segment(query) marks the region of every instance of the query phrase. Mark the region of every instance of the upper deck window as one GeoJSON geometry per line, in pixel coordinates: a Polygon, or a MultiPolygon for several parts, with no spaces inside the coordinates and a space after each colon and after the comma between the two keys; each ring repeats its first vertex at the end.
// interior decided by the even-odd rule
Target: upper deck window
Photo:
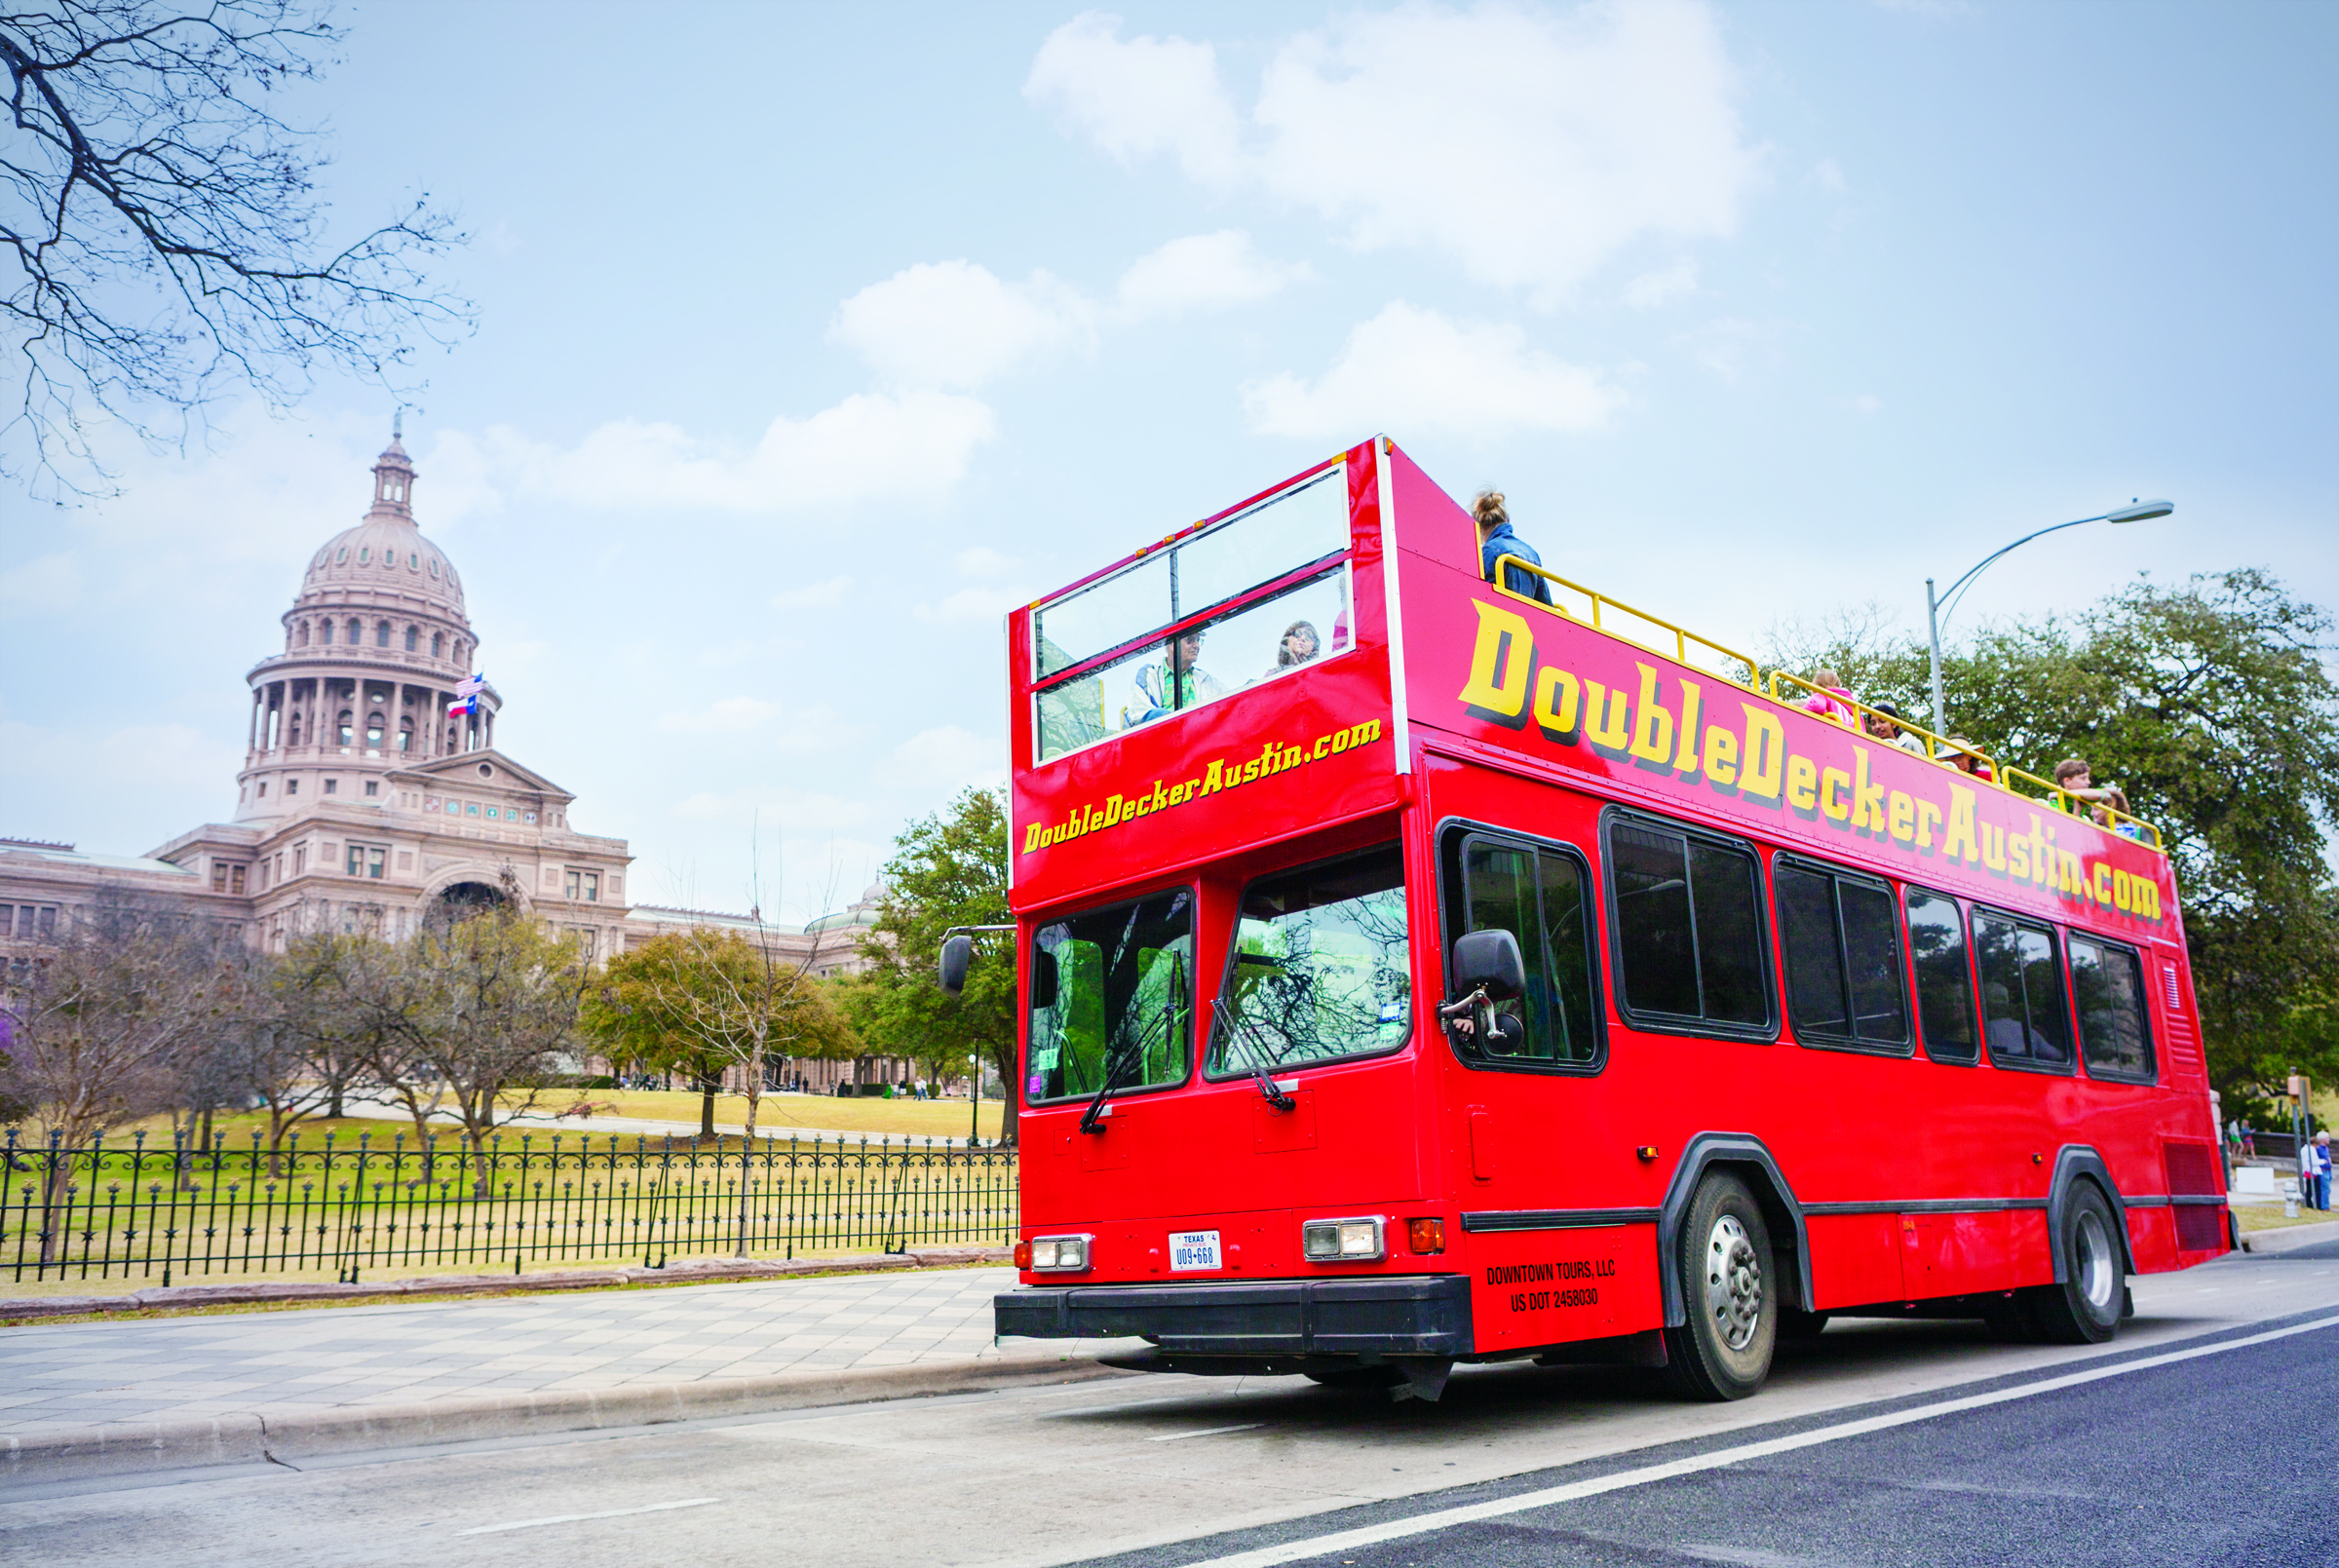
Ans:
{"type": "Polygon", "coordinates": [[[1026,1094],[1032,1102],[1093,1094],[1109,1074],[1117,1090],[1183,1082],[1190,1066],[1194,976],[1193,898],[1190,890],[1178,889],[1133,902],[1117,904],[1048,923],[1034,935],[1026,1094]]]}
{"type": "Polygon", "coordinates": [[[1335,465],[1245,511],[1033,611],[1035,679],[1049,683],[1035,695],[1037,749],[1042,762],[1112,735],[1208,703],[1290,668],[1344,650],[1351,641],[1345,552],[1349,541],[1344,467],[1335,465]],[[1262,599],[1258,591],[1281,582],[1282,590],[1262,599]]]}
{"type": "Polygon", "coordinates": [[[1393,843],[1361,854],[1305,866],[1253,881],[1244,892],[1236,946],[1214,1021],[1207,1070],[1213,1078],[1265,1069],[1271,1073],[1308,1064],[1397,1050],[1408,1037],[1411,1022],[1408,926],[1400,847],[1393,843]]]}
{"type": "Polygon", "coordinates": [[[1691,1032],[1714,1031],[1738,1034],[1768,1030],[1772,1020],[1759,863],[1749,847],[1645,819],[1618,817],[1611,822],[1608,838],[1614,937],[1623,1010],[1644,1028],[1691,1032]]]}

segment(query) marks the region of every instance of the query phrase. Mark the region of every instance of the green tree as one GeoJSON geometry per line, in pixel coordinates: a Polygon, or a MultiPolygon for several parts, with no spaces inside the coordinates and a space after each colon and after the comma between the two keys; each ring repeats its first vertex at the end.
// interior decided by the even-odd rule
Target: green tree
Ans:
{"type": "MultiPolygon", "coordinates": [[[[1994,626],[1943,656],[1947,726],[2001,761],[2046,777],[2064,756],[2087,759],[2096,783],[2123,788],[2136,814],[2161,827],[2179,887],[2212,1082],[2235,1112],[2262,1110],[2292,1069],[2330,1083],[2339,1077],[2339,900],[2325,858],[2326,834],[2339,821],[2339,691],[2320,659],[2332,621],[2320,608],[2292,598],[2273,573],[2243,568],[2166,587],[2143,578],[2075,617],[2050,617],[1994,626]]],[[[1914,718],[1929,712],[1927,649],[1921,641],[1884,634],[1873,616],[1856,611],[1820,630],[1773,636],[1777,662],[1798,673],[1827,664],[1867,700],[1889,699],[1914,718]]]]}
{"type": "Polygon", "coordinates": [[[978,939],[977,958],[962,995],[953,999],[939,989],[936,970],[944,934],[951,928],[1008,923],[1008,822],[1003,795],[971,787],[940,812],[912,823],[899,838],[884,870],[887,893],[861,948],[871,966],[864,980],[847,991],[848,1005],[870,1048],[954,1072],[974,1053],[994,1066],[1005,1088],[1002,1128],[1007,1142],[1015,1141],[1016,1008],[1015,953],[1004,934],[978,939]]]}
{"type": "Polygon", "coordinates": [[[784,957],[773,934],[759,927],[754,937],[706,927],[662,935],[609,962],[587,996],[583,1023],[612,1056],[690,1076],[702,1092],[702,1138],[714,1138],[714,1099],[727,1069],[741,1069],[747,1102],[746,1135],[752,1140],[768,1066],[785,1057],[850,1057],[861,1044],[829,993],[809,972],[822,956],[819,938],[799,957],[784,957]]]}

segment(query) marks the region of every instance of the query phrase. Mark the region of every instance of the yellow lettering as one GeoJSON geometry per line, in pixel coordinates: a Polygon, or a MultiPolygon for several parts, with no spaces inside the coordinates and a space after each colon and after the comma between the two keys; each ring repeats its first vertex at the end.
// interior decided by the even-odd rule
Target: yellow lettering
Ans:
{"type": "Polygon", "coordinates": [[[1914,800],[1902,791],[1895,790],[1890,793],[1889,819],[1891,835],[1894,840],[1904,845],[1911,843],[1914,837],[1914,800]]]}
{"type": "Polygon", "coordinates": [[[1545,736],[1557,744],[1572,745],[1577,743],[1582,692],[1577,678],[1570,672],[1553,666],[1546,666],[1537,673],[1533,716],[1545,736]]]}
{"type": "Polygon", "coordinates": [[[1320,737],[1315,746],[1311,757],[1316,760],[1321,760],[1326,755],[1332,737],[1328,736],[1320,737]]]}
{"type": "Polygon", "coordinates": [[[2007,836],[2005,829],[1983,822],[1979,828],[1981,847],[1981,862],[1985,870],[2003,876],[2008,872],[2007,836]]]}
{"type": "Polygon", "coordinates": [[[1930,852],[1934,844],[1934,828],[1943,821],[1943,813],[1936,802],[1929,800],[1920,800],[1915,803],[1918,816],[1916,847],[1921,851],[1930,852]]]}
{"type": "Polygon", "coordinates": [[[1586,679],[1584,683],[1586,692],[1585,713],[1589,723],[1587,738],[1591,746],[1621,756],[1627,751],[1630,729],[1630,700],[1623,691],[1605,689],[1600,682],[1586,679]]]}
{"type": "Polygon", "coordinates": [[[1980,858],[1975,835],[1975,795],[1971,789],[1951,784],[1951,804],[1942,852],[1946,857],[1976,863],[1980,858]]]}
{"type": "Polygon", "coordinates": [[[1125,808],[1124,799],[1119,793],[1108,797],[1104,826],[1110,826],[1127,818],[1128,814],[1125,808]]]}
{"type": "Polygon", "coordinates": [[[2130,912],[2133,903],[2132,879],[2124,871],[2114,870],[2111,881],[2112,905],[2120,912],[2130,912]]]}
{"type": "Polygon", "coordinates": [[[1352,747],[1376,741],[1381,737],[1381,723],[1377,718],[1361,722],[1350,728],[1352,747]]]}
{"type": "Polygon", "coordinates": [[[1852,817],[1852,825],[1874,834],[1882,834],[1886,827],[1884,785],[1870,784],[1870,747],[1855,746],[1855,806],[1852,817]]]}
{"type": "Polygon", "coordinates": [[[1245,764],[1239,783],[1246,784],[1253,782],[1259,777],[1264,758],[1254,758],[1245,764]]]}
{"type": "Polygon", "coordinates": [[[1732,732],[1716,727],[1706,732],[1704,767],[1708,778],[1717,786],[1730,786],[1736,782],[1738,770],[1738,739],[1732,732]]]}
{"type": "Polygon", "coordinates": [[[2114,903],[2114,891],[2111,881],[2112,868],[2105,862],[2098,861],[2093,868],[2092,888],[2094,899],[2099,905],[2110,906],[2114,903]]]}
{"type": "Polygon", "coordinates": [[[1043,829],[1042,824],[1034,823],[1028,826],[1022,853],[1027,854],[1034,852],[1040,846],[1043,829]]]}
{"type": "Polygon", "coordinates": [[[1753,704],[1743,704],[1746,717],[1745,740],[1745,766],[1740,776],[1739,786],[1745,795],[1761,799],[1777,799],[1784,767],[1785,750],[1783,725],[1777,715],[1753,704]]]}
{"type": "Polygon", "coordinates": [[[2058,892],[2081,898],[2089,897],[2084,864],[2076,853],[2063,850],[2051,851],[2054,859],[2051,871],[2058,892]]]}
{"type": "Polygon", "coordinates": [[[2144,918],[2158,921],[2162,915],[2157,883],[2137,878],[2133,889],[2136,913],[2144,918]]]}
{"type": "Polygon", "coordinates": [[[1199,792],[1205,795],[1215,792],[1224,787],[1223,771],[1223,762],[1218,759],[1213,759],[1208,764],[1199,792]]]}
{"type": "Polygon", "coordinates": [[[1515,729],[1523,725],[1534,648],[1532,632],[1523,617],[1482,601],[1473,601],[1479,619],[1469,678],[1459,697],[1471,716],[1515,729]]]}
{"type": "Polygon", "coordinates": [[[1676,765],[1684,782],[1694,780],[1699,772],[1700,739],[1699,721],[1702,699],[1700,687],[1696,682],[1684,679],[1679,682],[1682,692],[1682,713],[1676,765]]]}
{"type": "Polygon", "coordinates": [[[1807,814],[1814,810],[1817,799],[1818,767],[1813,759],[1795,754],[1787,759],[1785,770],[1785,803],[1792,808],[1807,814]]]}
{"type": "Polygon", "coordinates": [[[2023,839],[2017,836],[2011,838],[2007,848],[2007,871],[2013,879],[2028,879],[2031,874],[2030,845],[2023,839]]]}
{"type": "Polygon", "coordinates": [[[1852,813],[1848,802],[1851,778],[1844,770],[1830,767],[1822,770],[1820,799],[1821,810],[1829,821],[1845,822],[1852,813]]]}
{"type": "Polygon", "coordinates": [[[1668,768],[1674,757],[1675,733],[1672,715],[1662,705],[1657,673],[1653,667],[1643,664],[1637,666],[1640,675],[1638,723],[1633,726],[1630,752],[1634,759],[1668,768]]]}

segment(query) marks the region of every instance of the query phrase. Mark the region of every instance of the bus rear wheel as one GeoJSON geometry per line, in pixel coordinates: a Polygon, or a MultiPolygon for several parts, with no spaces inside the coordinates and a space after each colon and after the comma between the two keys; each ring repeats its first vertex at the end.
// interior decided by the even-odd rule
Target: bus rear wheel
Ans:
{"type": "Polygon", "coordinates": [[[1698,1399],[1726,1400],[1747,1397],[1758,1390],[1768,1375],[1778,1331],[1780,1306],[1772,1283],[1773,1256],[1766,1224],[1751,1192],[1735,1176],[1718,1172],[1706,1178],[1694,1196],[1674,1245],[1687,1320],[1681,1327],[1666,1329],[1667,1379],[1678,1393],[1698,1399]]]}
{"type": "Polygon", "coordinates": [[[2117,1333],[2126,1301],[2123,1253],[2116,1236],[2116,1221],[2107,1202],[2093,1183],[2083,1180],[2074,1184],[2054,1244],[2063,1279],[2056,1282],[2030,1288],[2024,1303],[2037,1336],[2051,1343],[2080,1344],[2106,1342],[2117,1333]]]}

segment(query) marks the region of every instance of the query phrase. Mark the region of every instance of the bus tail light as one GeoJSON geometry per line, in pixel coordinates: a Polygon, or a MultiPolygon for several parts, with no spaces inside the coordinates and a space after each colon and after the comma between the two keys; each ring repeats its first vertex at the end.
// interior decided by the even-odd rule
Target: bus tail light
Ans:
{"type": "Polygon", "coordinates": [[[1407,1221],[1407,1238],[1410,1250],[1416,1255],[1432,1255],[1443,1253],[1445,1245],[1442,1218],[1414,1218],[1407,1221]]]}
{"type": "Polygon", "coordinates": [[[1028,1264],[1017,1262],[1033,1272],[1081,1272],[1089,1270],[1092,1237],[1086,1234],[1034,1238],[1017,1249],[1019,1253],[1028,1250],[1028,1264]]]}
{"type": "Polygon", "coordinates": [[[1303,1255],[1310,1262],[1346,1262],[1378,1260],[1386,1255],[1383,1216],[1361,1217],[1309,1221],[1303,1225],[1303,1255]]]}

